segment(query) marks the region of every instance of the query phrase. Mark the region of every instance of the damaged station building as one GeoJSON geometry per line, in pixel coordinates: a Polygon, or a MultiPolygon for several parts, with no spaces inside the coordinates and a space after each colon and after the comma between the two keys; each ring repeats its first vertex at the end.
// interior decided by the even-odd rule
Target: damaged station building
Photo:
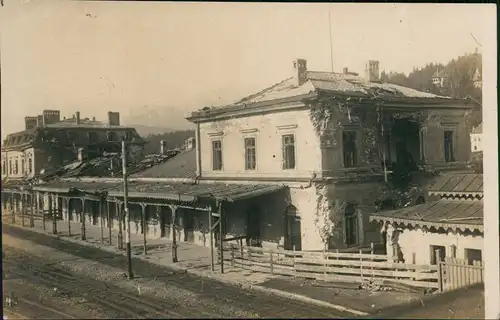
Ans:
{"type": "MultiPolygon", "coordinates": [[[[458,100],[379,81],[379,62],[370,60],[366,65],[365,76],[361,77],[345,68],[342,73],[308,71],[306,59],[297,59],[292,63],[290,76],[280,82],[230,105],[218,107],[206,107],[192,113],[187,119],[196,125],[196,136],[187,141],[184,149],[172,158],[134,170],[129,177],[129,208],[133,222],[132,232],[143,233],[145,237],[164,238],[210,246],[211,230],[216,230],[215,239],[230,241],[243,238],[247,245],[308,251],[357,249],[379,242],[383,250],[387,248],[385,232],[378,221],[369,221],[374,213],[430,202],[428,187],[444,174],[473,172],[470,166],[471,152],[470,131],[481,122],[481,108],[467,100],[458,100]]],[[[41,194],[56,200],[49,208],[60,208],[58,218],[76,220],[85,215],[87,223],[98,224],[101,220],[109,228],[123,229],[123,187],[120,178],[80,174],[77,178],[60,176],[34,184],[26,193],[41,194]]],[[[135,132],[130,129],[129,138],[135,138],[135,132]]],[[[2,189],[3,197],[11,191],[2,189]]],[[[34,203],[35,213],[40,205],[34,203]]]]}

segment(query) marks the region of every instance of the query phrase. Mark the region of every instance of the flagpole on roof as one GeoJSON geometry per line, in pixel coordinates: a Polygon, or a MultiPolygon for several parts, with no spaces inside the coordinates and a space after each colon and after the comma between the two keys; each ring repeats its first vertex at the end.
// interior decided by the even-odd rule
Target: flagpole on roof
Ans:
{"type": "Polygon", "coordinates": [[[329,21],[328,19],[329,34],[330,52],[331,66],[331,70],[332,74],[334,72],[333,55],[333,48],[332,39],[331,22],[331,17],[330,10],[328,10],[328,15],[329,21]]]}

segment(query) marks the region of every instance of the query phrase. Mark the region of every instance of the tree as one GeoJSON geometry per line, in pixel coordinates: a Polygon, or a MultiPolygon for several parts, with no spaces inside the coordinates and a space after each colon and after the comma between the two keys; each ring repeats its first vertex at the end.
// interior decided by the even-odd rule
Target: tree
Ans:
{"type": "Polygon", "coordinates": [[[421,91],[430,92],[436,94],[458,98],[463,98],[470,97],[481,103],[482,89],[474,87],[473,77],[476,69],[482,70],[482,57],[480,53],[476,52],[471,54],[466,54],[453,59],[445,65],[441,64],[429,63],[423,67],[414,67],[412,72],[408,74],[392,72],[388,73],[383,71],[381,75],[381,80],[386,82],[408,87],[421,91]],[[432,79],[436,71],[441,71],[441,75],[445,77],[443,87],[434,85],[432,79]]]}

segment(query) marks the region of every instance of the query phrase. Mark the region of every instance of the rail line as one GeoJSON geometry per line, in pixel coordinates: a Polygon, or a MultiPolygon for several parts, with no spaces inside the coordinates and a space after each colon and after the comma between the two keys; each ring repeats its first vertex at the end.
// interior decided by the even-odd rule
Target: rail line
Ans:
{"type": "MultiPolygon", "coordinates": [[[[168,285],[195,293],[200,296],[200,304],[204,304],[213,305],[228,305],[243,311],[252,312],[260,317],[273,317],[277,314],[281,317],[310,317],[345,318],[352,317],[353,314],[325,307],[314,306],[287,298],[269,297],[265,294],[259,293],[252,290],[244,290],[235,286],[226,284],[210,279],[205,279],[189,274],[169,278],[168,285]],[[204,281],[208,284],[206,290],[200,291],[204,281]]],[[[103,264],[117,268],[123,269],[123,262],[116,259],[124,258],[118,253],[112,253],[96,248],[66,241],[53,239],[44,234],[9,226],[7,233],[12,236],[35,242],[41,245],[47,246],[79,258],[99,261],[103,264]]],[[[167,266],[161,266],[147,261],[133,259],[137,269],[152,274],[164,274],[166,270],[172,270],[167,266]]],[[[186,314],[192,314],[199,317],[225,317],[221,315],[200,311],[208,308],[191,308],[187,305],[182,304],[181,306],[174,305],[173,308],[187,310],[186,314]]],[[[225,314],[224,310],[215,312],[225,314]]],[[[160,304],[166,304],[162,299],[160,304]]]]}
{"type": "Polygon", "coordinates": [[[75,293],[98,305],[103,305],[127,317],[142,318],[160,317],[167,318],[182,318],[186,316],[171,309],[181,309],[186,311],[189,315],[201,317],[220,317],[223,315],[208,313],[202,310],[191,308],[177,304],[168,303],[167,308],[160,306],[166,304],[166,301],[155,301],[148,296],[147,300],[125,292],[119,292],[104,283],[91,279],[80,279],[67,274],[62,270],[36,266],[31,263],[28,264],[22,259],[10,257],[4,261],[4,268],[7,267],[8,271],[22,277],[28,278],[32,281],[45,285],[54,286],[66,293],[75,293]]]}

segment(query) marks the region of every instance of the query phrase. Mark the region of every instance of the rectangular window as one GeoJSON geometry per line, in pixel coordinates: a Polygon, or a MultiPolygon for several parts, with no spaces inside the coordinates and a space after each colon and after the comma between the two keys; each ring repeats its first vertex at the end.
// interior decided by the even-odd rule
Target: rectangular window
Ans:
{"type": "Polygon", "coordinates": [[[245,149],[245,169],[248,170],[255,170],[256,166],[256,143],[255,138],[246,138],[244,139],[245,149]]]}
{"type": "Polygon", "coordinates": [[[28,172],[31,173],[33,172],[33,162],[32,158],[29,158],[28,161],[28,172]]]}
{"type": "Polygon", "coordinates": [[[425,133],[423,128],[422,127],[419,131],[419,138],[420,156],[420,160],[423,162],[425,162],[425,143],[424,145],[425,137],[425,133]]]}
{"type": "Polygon", "coordinates": [[[465,258],[468,262],[469,265],[473,265],[473,262],[476,261],[482,261],[482,251],[477,249],[470,249],[466,248],[464,253],[465,258]]]}
{"type": "Polygon", "coordinates": [[[13,171],[12,160],[9,160],[9,174],[13,174],[13,171]]]}
{"type": "Polygon", "coordinates": [[[14,174],[18,174],[19,172],[19,161],[16,159],[15,161],[14,174]]]}
{"type": "Polygon", "coordinates": [[[445,131],[444,134],[444,151],[445,161],[448,162],[453,162],[455,161],[454,157],[453,142],[453,131],[445,131]]]}
{"type": "Polygon", "coordinates": [[[294,136],[293,134],[289,134],[287,135],[283,135],[282,138],[283,160],[283,169],[295,169],[295,141],[294,136]]]}
{"type": "Polygon", "coordinates": [[[444,260],[446,256],[446,250],[445,246],[431,245],[430,248],[430,261],[432,265],[437,265],[440,260],[441,261],[445,261],[444,260]]]}
{"type": "Polygon", "coordinates": [[[356,210],[354,206],[352,205],[348,205],[345,209],[344,213],[345,227],[345,241],[346,245],[353,245],[357,244],[358,236],[358,224],[356,210]]]}
{"type": "Polygon", "coordinates": [[[214,140],[216,141],[212,141],[212,147],[213,153],[212,158],[213,166],[213,170],[222,170],[223,163],[222,160],[222,144],[221,140],[214,140]]]}
{"type": "Polygon", "coordinates": [[[344,167],[348,168],[353,167],[357,165],[357,131],[343,131],[343,153],[344,167]]]}
{"type": "Polygon", "coordinates": [[[7,174],[6,169],[6,161],[2,161],[2,174],[7,174]]]}
{"type": "Polygon", "coordinates": [[[97,132],[88,132],[89,143],[97,143],[99,139],[99,136],[97,132]]]}
{"type": "Polygon", "coordinates": [[[23,159],[21,159],[21,173],[24,174],[26,172],[25,167],[25,160],[23,159]]]}

